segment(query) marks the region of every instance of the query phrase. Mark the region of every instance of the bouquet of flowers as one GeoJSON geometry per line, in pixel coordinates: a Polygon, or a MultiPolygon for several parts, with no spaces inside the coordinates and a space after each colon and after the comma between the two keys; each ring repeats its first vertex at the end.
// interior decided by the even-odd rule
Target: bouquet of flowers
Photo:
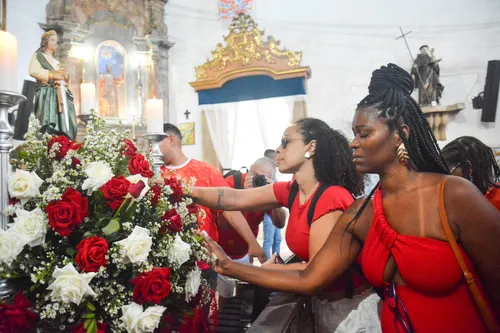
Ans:
{"type": "Polygon", "coordinates": [[[212,300],[213,296],[198,266],[198,262],[209,262],[211,258],[194,232],[197,227],[197,207],[187,195],[187,186],[176,179],[155,179],[147,158],[138,152],[133,142],[126,139],[128,133],[109,128],[103,120],[93,113],[87,128],[87,136],[82,144],[64,137],[40,133],[40,123],[32,116],[25,144],[17,152],[10,162],[18,168],[7,181],[11,201],[5,212],[12,221],[6,231],[0,229],[0,278],[7,278],[15,282],[18,292],[10,303],[0,304],[0,331],[4,333],[17,332],[76,332],[80,333],[131,332],[190,332],[201,319],[201,308],[212,300]]]}

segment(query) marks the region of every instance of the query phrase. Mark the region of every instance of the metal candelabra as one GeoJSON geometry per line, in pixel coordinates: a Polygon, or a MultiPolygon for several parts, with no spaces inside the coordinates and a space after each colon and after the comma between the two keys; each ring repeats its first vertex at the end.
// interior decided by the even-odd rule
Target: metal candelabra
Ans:
{"type": "MultiPolygon", "coordinates": [[[[3,212],[9,203],[8,192],[8,178],[11,172],[11,167],[9,163],[9,153],[13,146],[11,140],[14,133],[13,130],[8,121],[8,110],[21,102],[26,100],[26,97],[17,93],[9,91],[0,91],[0,182],[1,186],[0,197],[0,227],[4,230],[7,228],[8,216],[5,216],[3,212]]],[[[8,279],[0,279],[0,298],[2,301],[6,301],[14,294],[15,290],[11,283],[8,279]]]]}
{"type": "Polygon", "coordinates": [[[13,130],[8,121],[8,110],[21,102],[26,100],[26,97],[17,93],[9,91],[0,91],[0,181],[1,185],[0,198],[0,207],[1,223],[0,227],[4,230],[7,228],[8,218],[3,213],[9,202],[7,181],[10,174],[11,168],[9,161],[9,152],[13,147],[11,139],[14,133],[13,130]]]}
{"type": "Polygon", "coordinates": [[[163,158],[159,145],[168,135],[164,133],[146,133],[143,137],[151,143],[152,149],[150,154],[152,158],[153,162],[153,170],[156,177],[160,176],[161,167],[164,163],[163,158]]]}

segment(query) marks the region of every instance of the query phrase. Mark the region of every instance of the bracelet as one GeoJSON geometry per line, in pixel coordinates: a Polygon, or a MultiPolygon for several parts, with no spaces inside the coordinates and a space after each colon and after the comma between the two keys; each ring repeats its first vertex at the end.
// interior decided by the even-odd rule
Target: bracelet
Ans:
{"type": "Polygon", "coordinates": [[[49,80],[54,80],[54,72],[51,70],[49,70],[48,77],[49,80]]]}

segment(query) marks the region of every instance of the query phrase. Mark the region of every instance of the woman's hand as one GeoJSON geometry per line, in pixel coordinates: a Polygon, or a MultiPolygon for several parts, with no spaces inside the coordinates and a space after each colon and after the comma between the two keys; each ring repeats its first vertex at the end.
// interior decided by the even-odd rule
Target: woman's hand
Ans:
{"type": "Polygon", "coordinates": [[[226,275],[224,270],[227,268],[228,264],[231,260],[226,254],[222,248],[216,242],[211,239],[205,231],[199,232],[201,231],[195,231],[195,235],[203,237],[203,241],[201,243],[210,253],[216,255],[217,259],[212,267],[218,274],[226,275]]]}
{"type": "Polygon", "coordinates": [[[277,255],[276,253],[272,255],[266,262],[261,265],[264,267],[266,267],[271,268],[276,266],[277,265],[282,265],[278,262],[277,255]]]}

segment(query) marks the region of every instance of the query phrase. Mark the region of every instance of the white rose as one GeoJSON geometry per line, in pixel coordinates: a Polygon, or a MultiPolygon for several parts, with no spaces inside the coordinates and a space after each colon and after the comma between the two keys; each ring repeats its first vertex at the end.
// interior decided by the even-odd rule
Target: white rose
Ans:
{"type": "MultiPolygon", "coordinates": [[[[140,201],[146,194],[149,191],[150,187],[148,184],[148,178],[143,176],[139,174],[135,174],[137,175],[132,175],[126,178],[128,180],[132,183],[130,184],[135,184],[141,181],[143,182],[145,186],[143,190],[141,192],[138,198],[134,199],[136,201],[140,201]]],[[[127,197],[131,197],[129,193],[127,197]]]]}
{"type": "Polygon", "coordinates": [[[14,231],[10,229],[6,231],[0,229],[0,263],[12,261],[14,259],[21,253],[25,244],[27,243],[25,239],[14,231]]]}
{"type": "Polygon", "coordinates": [[[79,305],[84,295],[90,295],[94,297],[98,295],[90,288],[89,284],[92,279],[97,273],[78,273],[72,264],[69,263],[61,269],[56,267],[52,275],[55,280],[47,289],[52,290],[51,297],[54,300],[59,300],[65,302],[72,302],[79,305]]]}
{"type": "Polygon", "coordinates": [[[142,332],[137,328],[137,323],[139,319],[143,312],[143,306],[133,302],[128,305],[122,307],[122,314],[120,328],[124,328],[128,333],[138,333],[142,332]]]}
{"type": "Polygon", "coordinates": [[[110,167],[107,163],[99,161],[97,162],[90,162],[87,166],[84,171],[88,178],[84,180],[82,187],[83,190],[87,190],[87,194],[90,195],[101,187],[106,183],[114,176],[110,167]]]}
{"type": "Polygon", "coordinates": [[[168,257],[170,261],[175,262],[176,262],[178,266],[180,266],[190,259],[191,251],[190,245],[184,242],[179,235],[180,234],[176,234],[174,241],[170,249],[169,249],[167,257],[168,257]]]}
{"type": "Polygon", "coordinates": [[[151,306],[144,311],[140,316],[137,322],[137,328],[142,332],[153,332],[159,325],[161,319],[166,308],[162,306],[151,306]]]}
{"type": "Polygon", "coordinates": [[[117,242],[115,242],[123,247],[122,252],[124,256],[123,264],[141,262],[145,261],[148,257],[151,250],[152,244],[152,238],[149,230],[138,226],[135,226],[131,234],[127,238],[117,242]]]}
{"type": "Polygon", "coordinates": [[[10,196],[19,199],[23,205],[31,198],[35,196],[40,194],[39,189],[43,182],[43,180],[34,172],[30,172],[23,170],[18,169],[9,177],[8,184],[8,189],[10,196]]]}
{"type": "Polygon", "coordinates": [[[194,296],[198,293],[201,282],[201,270],[196,267],[188,274],[185,286],[185,298],[186,302],[189,302],[190,298],[194,296]]]}
{"type": "Polygon", "coordinates": [[[11,230],[15,232],[19,235],[23,237],[28,244],[32,247],[41,245],[45,243],[45,237],[48,227],[48,220],[44,212],[39,208],[37,208],[32,211],[28,211],[21,209],[17,209],[15,213],[17,215],[14,219],[15,223],[11,224],[11,230]]]}
{"type": "Polygon", "coordinates": [[[158,327],[163,314],[166,308],[162,306],[154,306],[147,308],[144,312],[142,306],[133,302],[128,305],[122,307],[122,314],[120,328],[124,328],[128,333],[149,333],[154,331],[158,327]]]}

